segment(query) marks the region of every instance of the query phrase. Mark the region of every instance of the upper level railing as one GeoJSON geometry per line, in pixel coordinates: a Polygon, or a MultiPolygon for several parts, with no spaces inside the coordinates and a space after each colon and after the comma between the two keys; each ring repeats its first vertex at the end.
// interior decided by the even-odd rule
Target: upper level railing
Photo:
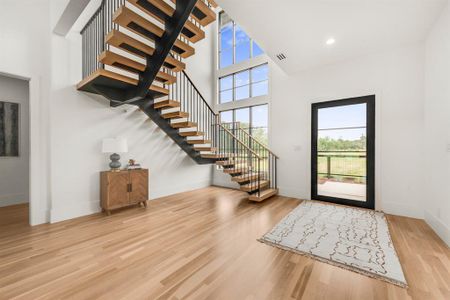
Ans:
{"type": "MultiPolygon", "coordinates": [[[[110,46],[105,43],[106,35],[114,29],[116,30],[120,30],[120,26],[113,22],[114,14],[119,7],[126,6],[128,2],[125,0],[102,0],[102,1],[99,7],[83,28],[80,33],[82,37],[82,76],[85,78],[94,72],[99,69],[104,68],[104,65],[98,61],[99,55],[105,50],[109,50],[110,46]]],[[[200,28],[203,26],[193,17],[189,17],[189,20],[196,26],[200,28]]],[[[190,45],[190,41],[182,35],[178,35],[178,39],[187,44],[190,45]]],[[[210,6],[212,5],[206,0],[199,0],[210,6]]],[[[177,56],[177,59],[182,60],[181,56],[177,56]]],[[[149,40],[153,47],[156,45],[149,40]]]]}
{"type": "Polygon", "coordinates": [[[97,70],[103,68],[103,64],[98,61],[98,56],[106,49],[110,46],[105,45],[105,36],[113,29],[117,29],[120,27],[112,21],[113,15],[114,13],[120,6],[125,5],[126,0],[103,0],[100,6],[83,28],[80,33],[82,37],[82,73],[83,79],[97,70]]]}

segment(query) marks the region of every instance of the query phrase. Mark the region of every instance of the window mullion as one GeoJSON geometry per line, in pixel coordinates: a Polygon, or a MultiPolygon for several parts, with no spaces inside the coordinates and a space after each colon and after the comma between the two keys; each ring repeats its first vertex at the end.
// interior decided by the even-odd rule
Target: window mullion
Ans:
{"type": "Polygon", "coordinates": [[[236,90],[234,89],[236,89],[235,78],[235,74],[233,74],[232,77],[232,102],[236,101],[235,100],[235,94],[236,90]]]}
{"type": "Polygon", "coordinates": [[[253,68],[251,68],[247,71],[249,72],[248,77],[249,82],[248,83],[248,87],[249,89],[248,94],[250,97],[251,98],[253,97],[252,92],[252,84],[253,86],[252,79],[252,75],[253,71],[252,73],[253,68]]]}
{"type": "Polygon", "coordinates": [[[233,41],[232,44],[233,42],[232,48],[233,46],[233,56],[232,60],[234,65],[236,62],[235,55],[236,57],[236,40],[235,36],[236,32],[236,24],[233,20],[232,22],[233,26],[232,25],[233,31],[232,29],[233,33],[232,32],[233,36],[233,38],[232,36],[233,41]]]}
{"type": "Polygon", "coordinates": [[[221,43],[222,37],[222,30],[223,29],[219,28],[219,42],[218,40],[219,48],[219,56],[218,61],[219,61],[218,66],[220,69],[221,63],[221,59],[222,47],[221,43]]]}
{"type": "Polygon", "coordinates": [[[251,106],[249,110],[249,133],[252,137],[253,135],[253,120],[252,116],[253,112],[253,106],[251,106]]]}

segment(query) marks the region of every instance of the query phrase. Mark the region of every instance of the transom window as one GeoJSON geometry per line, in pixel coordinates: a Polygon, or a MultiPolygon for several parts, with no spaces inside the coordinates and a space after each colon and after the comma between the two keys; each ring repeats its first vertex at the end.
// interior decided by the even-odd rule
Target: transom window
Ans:
{"type": "Polygon", "coordinates": [[[259,66],[252,68],[223,77],[219,79],[219,104],[246,99],[253,97],[268,95],[268,64],[264,64],[259,66]]]}
{"type": "Polygon", "coordinates": [[[248,36],[239,25],[236,24],[225,12],[221,12],[219,16],[220,21],[219,44],[219,68],[224,68],[244,61],[262,54],[264,53],[257,43],[248,36]]]}
{"type": "Polygon", "coordinates": [[[265,145],[268,145],[268,104],[263,104],[265,105],[260,105],[229,110],[220,112],[221,122],[224,123],[236,122],[240,122],[240,127],[244,129],[257,140],[265,145]]]}

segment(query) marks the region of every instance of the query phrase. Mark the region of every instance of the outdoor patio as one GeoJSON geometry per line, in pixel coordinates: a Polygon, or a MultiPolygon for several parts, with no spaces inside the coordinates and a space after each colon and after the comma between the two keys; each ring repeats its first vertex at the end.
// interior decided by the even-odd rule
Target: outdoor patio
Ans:
{"type": "Polygon", "coordinates": [[[364,184],[347,183],[343,182],[330,181],[326,181],[318,184],[318,195],[355,200],[360,201],[366,201],[366,185],[364,184]]]}

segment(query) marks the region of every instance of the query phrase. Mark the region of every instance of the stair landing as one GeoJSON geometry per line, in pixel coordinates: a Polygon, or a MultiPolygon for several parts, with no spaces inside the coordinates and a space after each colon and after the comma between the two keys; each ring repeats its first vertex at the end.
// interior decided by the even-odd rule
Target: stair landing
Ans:
{"type": "Polygon", "coordinates": [[[259,195],[259,197],[257,193],[250,195],[249,200],[251,201],[260,202],[262,201],[278,194],[278,189],[268,189],[261,191],[259,195]]]}
{"type": "MultiPolygon", "coordinates": [[[[77,89],[81,91],[93,93],[98,94],[98,88],[106,88],[112,90],[123,91],[137,86],[138,80],[129,77],[110,71],[102,69],[98,69],[90,75],[85,78],[77,85],[77,89]]],[[[166,96],[169,94],[169,90],[159,86],[155,85],[150,85],[149,92],[153,94],[155,98],[160,97],[166,96]]]]}

